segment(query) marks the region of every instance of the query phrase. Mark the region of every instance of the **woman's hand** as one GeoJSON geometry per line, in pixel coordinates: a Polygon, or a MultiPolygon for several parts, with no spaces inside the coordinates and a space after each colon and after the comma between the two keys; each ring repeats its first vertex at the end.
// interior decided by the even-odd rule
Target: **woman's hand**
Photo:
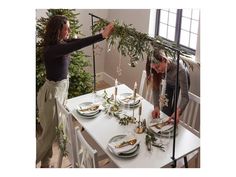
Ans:
{"type": "MultiPolygon", "coordinates": [[[[180,109],[178,107],[177,112],[176,122],[178,125],[180,117],[181,113],[180,109]]],[[[174,123],[175,111],[171,116],[169,121],[172,123],[174,123]]]]}
{"type": "Polygon", "coordinates": [[[103,38],[108,38],[110,36],[114,29],[114,25],[115,24],[111,23],[107,25],[104,29],[102,33],[103,38]]]}
{"type": "Polygon", "coordinates": [[[157,107],[156,106],[152,112],[152,116],[155,120],[155,118],[159,118],[160,116],[160,110],[158,106],[157,107]]]}

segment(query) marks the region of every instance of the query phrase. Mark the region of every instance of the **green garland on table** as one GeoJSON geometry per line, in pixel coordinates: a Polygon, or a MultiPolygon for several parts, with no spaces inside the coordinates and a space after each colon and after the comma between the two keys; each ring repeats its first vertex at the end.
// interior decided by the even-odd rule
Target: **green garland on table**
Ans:
{"type": "Polygon", "coordinates": [[[60,122],[59,126],[56,127],[56,139],[58,143],[59,147],[59,148],[61,151],[63,156],[67,156],[68,154],[68,150],[67,152],[66,147],[68,139],[66,135],[64,134],[62,122],[61,124],[60,122]]]}
{"type": "Polygon", "coordinates": [[[110,116],[114,116],[115,117],[119,120],[119,124],[124,125],[128,125],[130,123],[134,123],[132,124],[136,123],[136,119],[131,116],[125,115],[127,114],[122,114],[120,108],[120,104],[118,102],[114,102],[114,98],[113,97],[115,96],[108,97],[108,95],[105,89],[104,92],[103,99],[105,100],[103,104],[104,108],[105,108],[104,112],[110,116]]]}
{"type": "MultiPolygon", "coordinates": [[[[181,58],[186,65],[193,69],[193,65],[186,59],[185,58],[190,58],[190,55],[182,49],[178,47],[177,47],[176,43],[172,42],[165,43],[162,39],[162,38],[157,36],[156,38],[149,37],[146,33],[142,33],[137,31],[130,23],[130,25],[124,24],[120,24],[117,20],[115,21],[114,22],[114,30],[110,37],[106,40],[108,40],[108,52],[112,46],[117,45],[117,48],[120,53],[124,56],[128,56],[130,57],[130,61],[129,65],[132,67],[135,67],[137,63],[140,59],[144,59],[144,56],[153,56],[154,49],[159,49],[164,51],[165,55],[170,57],[174,59],[176,58],[176,52],[173,50],[177,50],[180,51],[180,55],[186,57],[184,58],[181,58]]],[[[105,26],[109,24],[109,21],[103,19],[99,19],[101,20],[94,22],[96,23],[92,26],[92,30],[93,34],[102,30],[105,26]]],[[[152,57],[153,62],[156,62],[154,57],[152,57]]]]}

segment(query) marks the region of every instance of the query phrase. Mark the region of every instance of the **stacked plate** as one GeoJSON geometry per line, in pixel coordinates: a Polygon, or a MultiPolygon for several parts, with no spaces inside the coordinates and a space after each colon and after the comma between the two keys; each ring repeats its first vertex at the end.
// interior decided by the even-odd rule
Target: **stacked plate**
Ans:
{"type": "Polygon", "coordinates": [[[130,108],[137,107],[140,103],[141,101],[139,96],[139,98],[137,97],[134,102],[133,97],[133,93],[123,93],[117,96],[117,101],[121,104],[125,106],[130,108]]]}
{"type": "Polygon", "coordinates": [[[111,153],[118,157],[124,158],[128,158],[135,157],[137,155],[138,155],[140,147],[139,146],[140,141],[135,138],[136,137],[131,137],[124,134],[125,135],[118,135],[111,138],[108,143],[108,148],[111,153]]]}
{"type": "MultiPolygon", "coordinates": [[[[159,136],[166,137],[173,137],[174,135],[174,124],[173,124],[169,122],[169,118],[167,117],[165,118],[159,119],[158,118],[156,122],[154,122],[150,123],[149,127],[153,132],[159,136]]],[[[177,130],[176,133],[177,135],[177,130]]]]}
{"type": "Polygon", "coordinates": [[[95,118],[101,111],[100,106],[97,104],[95,104],[91,102],[86,102],[82,103],[78,105],[76,110],[81,117],[86,118],[95,118]]]}

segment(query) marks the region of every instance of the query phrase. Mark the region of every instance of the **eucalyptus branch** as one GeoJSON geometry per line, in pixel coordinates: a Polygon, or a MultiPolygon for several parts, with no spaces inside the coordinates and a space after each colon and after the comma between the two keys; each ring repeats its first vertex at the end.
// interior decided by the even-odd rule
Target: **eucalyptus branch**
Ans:
{"type": "Polygon", "coordinates": [[[121,113],[120,105],[119,103],[114,101],[113,96],[110,97],[109,98],[107,93],[105,89],[104,92],[103,97],[104,101],[103,105],[105,109],[104,112],[110,116],[113,116],[119,120],[119,124],[123,125],[127,125],[131,123],[136,123],[136,119],[131,116],[129,116],[125,114],[121,113]]]}
{"type": "MultiPolygon", "coordinates": [[[[124,56],[129,56],[130,58],[130,66],[135,67],[137,62],[141,59],[144,59],[145,56],[152,56],[153,53],[155,49],[161,49],[165,51],[166,56],[170,56],[171,58],[176,59],[177,57],[177,52],[179,52],[180,56],[184,56],[180,58],[185,62],[183,63],[185,63],[192,68],[192,64],[187,60],[185,60],[186,56],[188,59],[190,56],[189,54],[179,47],[177,45],[175,42],[164,42],[161,37],[157,36],[156,38],[153,38],[149,36],[145,33],[138,32],[131,24],[129,25],[125,24],[121,24],[117,21],[114,21],[114,30],[109,39],[107,39],[108,41],[108,50],[109,48],[110,50],[111,46],[117,45],[117,48],[120,53],[124,56]]],[[[100,20],[96,22],[95,23],[92,27],[93,34],[102,30],[103,28],[109,24],[109,21],[100,18],[100,20]]]]}
{"type": "Polygon", "coordinates": [[[155,137],[154,133],[153,133],[148,129],[146,127],[146,133],[145,142],[148,150],[150,151],[151,150],[151,146],[157,139],[155,137]]]}

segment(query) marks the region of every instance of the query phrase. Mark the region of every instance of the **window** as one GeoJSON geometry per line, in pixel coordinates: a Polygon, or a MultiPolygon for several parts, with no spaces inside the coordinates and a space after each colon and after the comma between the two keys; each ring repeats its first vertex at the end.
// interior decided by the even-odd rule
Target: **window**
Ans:
{"type": "Polygon", "coordinates": [[[196,48],[197,44],[198,32],[200,17],[200,10],[198,9],[159,9],[157,10],[156,27],[156,35],[157,35],[161,36],[164,40],[169,41],[174,41],[178,44],[179,44],[181,48],[190,53],[194,55],[195,55],[196,48]]]}

